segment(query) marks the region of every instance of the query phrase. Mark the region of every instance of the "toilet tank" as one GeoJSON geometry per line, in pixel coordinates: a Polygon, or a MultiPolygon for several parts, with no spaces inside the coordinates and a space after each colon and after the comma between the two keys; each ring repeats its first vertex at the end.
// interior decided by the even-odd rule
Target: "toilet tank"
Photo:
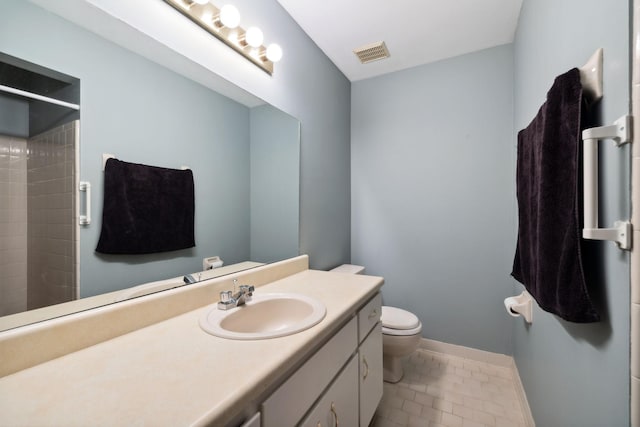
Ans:
{"type": "Polygon", "coordinates": [[[357,265],[347,264],[343,264],[329,271],[336,272],[352,274],[364,274],[365,268],[365,267],[357,265]]]}

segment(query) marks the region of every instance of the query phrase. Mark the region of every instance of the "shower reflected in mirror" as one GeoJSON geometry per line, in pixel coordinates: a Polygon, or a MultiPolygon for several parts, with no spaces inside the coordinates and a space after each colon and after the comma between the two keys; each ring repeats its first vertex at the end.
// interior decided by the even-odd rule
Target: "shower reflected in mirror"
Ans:
{"type": "Polygon", "coordinates": [[[0,254],[0,317],[74,300],[78,294],[77,254],[78,240],[75,191],[78,176],[79,122],[79,99],[80,81],[76,78],[0,53],[0,254]]]}

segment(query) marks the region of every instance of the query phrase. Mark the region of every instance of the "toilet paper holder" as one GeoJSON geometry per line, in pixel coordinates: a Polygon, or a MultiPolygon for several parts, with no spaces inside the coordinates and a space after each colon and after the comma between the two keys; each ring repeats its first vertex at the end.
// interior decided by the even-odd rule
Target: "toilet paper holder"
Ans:
{"type": "Polygon", "coordinates": [[[522,316],[528,324],[532,324],[532,297],[525,289],[520,295],[506,298],[504,301],[505,308],[509,314],[513,317],[517,317],[522,316]]]}

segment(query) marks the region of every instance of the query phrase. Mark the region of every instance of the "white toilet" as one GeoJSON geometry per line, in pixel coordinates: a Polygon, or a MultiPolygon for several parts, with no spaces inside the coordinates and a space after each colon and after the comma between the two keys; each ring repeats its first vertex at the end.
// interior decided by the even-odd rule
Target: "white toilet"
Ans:
{"type": "Polygon", "coordinates": [[[381,317],[383,340],[383,379],[388,382],[395,383],[401,380],[403,375],[402,358],[410,354],[415,351],[419,344],[421,337],[422,324],[415,314],[399,308],[387,306],[382,306],[382,313],[381,317]]]}
{"type": "MultiPolygon", "coordinates": [[[[412,353],[418,347],[421,337],[422,324],[415,314],[405,310],[394,307],[383,306],[381,318],[383,339],[383,379],[387,382],[395,383],[401,380],[403,375],[402,358],[412,353]]],[[[331,270],[330,271],[354,274],[364,274],[365,267],[355,265],[345,264],[331,270]]]]}

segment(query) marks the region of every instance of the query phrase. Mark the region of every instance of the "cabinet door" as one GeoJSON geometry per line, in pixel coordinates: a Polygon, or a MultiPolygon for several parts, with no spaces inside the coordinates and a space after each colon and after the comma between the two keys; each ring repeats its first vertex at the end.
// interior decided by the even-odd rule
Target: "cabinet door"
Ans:
{"type": "Polygon", "coordinates": [[[360,404],[360,426],[364,427],[368,426],[382,397],[383,391],[383,356],[382,341],[381,324],[378,323],[361,345],[358,352],[360,369],[359,376],[360,404]]]}
{"type": "Polygon", "coordinates": [[[342,372],[337,376],[334,382],[320,398],[307,416],[300,425],[304,427],[326,427],[347,426],[358,426],[358,385],[357,381],[358,371],[358,360],[354,356],[342,372]]]}
{"type": "MultiPolygon", "coordinates": [[[[263,427],[278,427],[295,425],[305,414],[344,365],[350,359],[357,347],[357,322],[354,316],[347,324],[319,350],[264,402],[262,406],[262,421],[263,427]]],[[[353,384],[357,384],[355,378],[353,384]]]]}

